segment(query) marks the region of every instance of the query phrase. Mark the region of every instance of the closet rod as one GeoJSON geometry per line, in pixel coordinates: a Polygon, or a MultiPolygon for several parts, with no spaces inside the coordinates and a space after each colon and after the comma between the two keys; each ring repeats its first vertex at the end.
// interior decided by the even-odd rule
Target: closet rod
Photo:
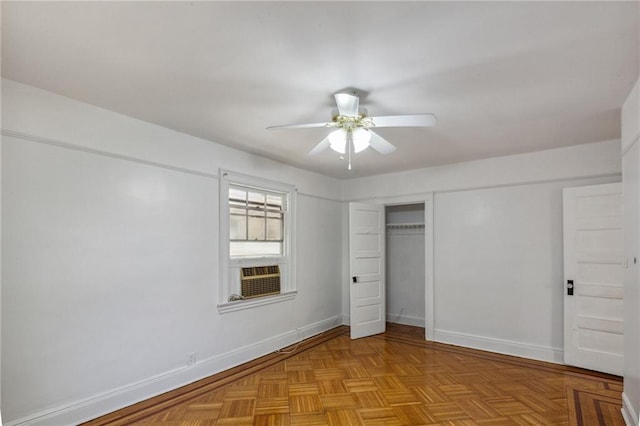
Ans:
{"type": "Polygon", "coordinates": [[[403,223],[401,224],[387,224],[387,229],[407,229],[422,228],[426,227],[424,223],[403,223]]]}

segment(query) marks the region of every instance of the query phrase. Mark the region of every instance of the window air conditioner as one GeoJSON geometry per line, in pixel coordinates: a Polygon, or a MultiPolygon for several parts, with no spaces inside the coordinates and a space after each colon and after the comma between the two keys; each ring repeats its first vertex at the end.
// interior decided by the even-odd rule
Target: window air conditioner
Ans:
{"type": "Polygon", "coordinates": [[[241,295],[246,299],[275,294],[280,294],[280,270],[279,265],[247,267],[240,269],[241,275],[241,295]]]}

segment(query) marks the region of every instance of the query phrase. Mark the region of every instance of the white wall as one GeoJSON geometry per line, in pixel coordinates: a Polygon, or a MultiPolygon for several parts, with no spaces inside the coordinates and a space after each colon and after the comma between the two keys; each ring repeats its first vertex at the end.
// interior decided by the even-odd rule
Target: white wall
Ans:
{"type": "Polygon", "coordinates": [[[382,175],[346,180],[343,184],[343,199],[347,201],[366,200],[403,195],[422,194],[435,191],[446,191],[541,182],[590,177],[620,175],[621,171],[620,156],[620,140],[607,141],[517,155],[505,156],[382,175]]]}
{"type": "MultiPolygon", "coordinates": [[[[423,327],[425,326],[425,245],[424,228],[387,228],[386,235],[386,305],[387,321],[423,327]]],[[[386,224],[424,223],[424,204],[386,206],[386,224]]]]}
{"type": "Polygon", "coordinates": [[[623,414],[628,425],[639,425],[638,417],[640,413],[640,319],[638,313],[640,309],[640,265],[634,262],[633,258],[640,258],[640,79],[635,85],[624,104],[622,108],[623,185],[624,201],[624,222],[625,254],[627,258],[627,267],[625,271],[624,318],[624,373],[623,414]]]}
{"type": "Polygon", "coordinates": [[[638,80],[629,94],[622,107],[621,114],[621,149],[622,153],[626,152],[636,140],[640,134],[640,80],[638,80]]]}
{"type": "Polygon", "coordinates": [[[4,423],[74,424],[241,363],[339,323],[341,282],[340,265],[342,244],[340,183],[336,180],[300,170],[3,79],[2,198],[2,411],[4,423]],[[225,314],[218,314],[218,167],[292,184],[299,188],[297,250],[298,294],[293,300],[225,314]],[[187,353],[196,352],[197,365],[186,368],[187,353]]]}
{"type": "Polygon", "coordinates": [[[439,341],[556,362],[562,362],[562,204],[561,189],[565,187],[620,181],[620,141],[608,141],[600,143],[451,165],[345,181],[343,194],[350,199],[381,200],[385,197],[434,191],[434,337],[439,341]]]}
{"type": "MultiPolygon", "coordinates": [[[[2,305],[1,301],[2,299],[1,295],[2,285],[2,243],[1,245],[2,237],[2,228],[1,224],[2,220],[2,178],[2,145],[0,142],[0,425],[3,425],[1,412],[2,410],[2,392],[1,394],[2,386],[1,387],[2,379],[2,367],[1,369],[2,361],[2,343],[2,305]]],[[[0,105],[0,118],[1,116],[2,107],[0,105]]]]}

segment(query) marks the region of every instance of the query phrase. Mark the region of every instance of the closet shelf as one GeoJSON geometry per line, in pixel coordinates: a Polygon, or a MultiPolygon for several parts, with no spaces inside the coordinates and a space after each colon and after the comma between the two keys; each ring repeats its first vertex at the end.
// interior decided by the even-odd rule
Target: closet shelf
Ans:
{"type": "Polygon", "coordinates": [[[413,229],[424,228],[426,224],[422,223],[400,223],[396,224],[388,224],[386,225],[387,229],[413,229]]]}

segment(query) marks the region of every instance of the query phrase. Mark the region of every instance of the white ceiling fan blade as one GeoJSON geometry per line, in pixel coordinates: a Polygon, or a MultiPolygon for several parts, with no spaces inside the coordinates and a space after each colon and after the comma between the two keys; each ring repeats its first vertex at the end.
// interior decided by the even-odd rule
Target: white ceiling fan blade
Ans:
{"type": "Polygon", "coordinates": [[[432,114],[415,114],[413,115],[400,115],[388,116],[370,117],[375,125],[375,127],[430,127],[435,125],[437,121],[436,117],[432,114]]]}
{"type": "Polygon", "coordinates": [[[329,137],[326,137],[320,142],[310,151],[308,155],[315,155],[323,151],[329,147],[330,146],[330,142],[328,138],[329,137]]]}
{"type": "Polygon", "coordinates": [[[394,151],[396,147],[386,140],[374,132],[370,130],[371,138],[369,144],[372,148],[382,154],[388,154],[394,151]]]}
{"type": "Polygon", "coordinates": [[[327,127],[329,123],[323,122],[325,123],[312,123],[298,124],[286,125],[270,126],[265,129],[269,130],[273,129],[294,128],[310,128],[327,127]]]}
{"type": "Polygon", "coordinates": [[[340,115],[353,117],[358,115],[359,103],[359,98],[353,94],[345,93],[338,93],[334,95],[338,109],[340,115]]]}

